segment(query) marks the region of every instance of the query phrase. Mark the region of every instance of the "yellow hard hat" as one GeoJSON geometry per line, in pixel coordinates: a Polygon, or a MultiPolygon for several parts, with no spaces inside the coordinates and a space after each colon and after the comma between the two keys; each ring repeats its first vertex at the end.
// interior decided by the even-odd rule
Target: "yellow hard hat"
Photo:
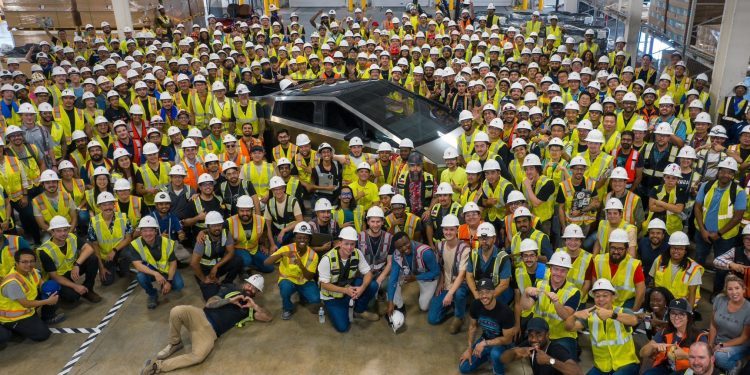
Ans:
{"type": "Polygon", "coordinates": [[[307,63],[307,59],[303,56],[298,56],[296,59],[296,63],[299,64],[305,64],[307,63]]]}

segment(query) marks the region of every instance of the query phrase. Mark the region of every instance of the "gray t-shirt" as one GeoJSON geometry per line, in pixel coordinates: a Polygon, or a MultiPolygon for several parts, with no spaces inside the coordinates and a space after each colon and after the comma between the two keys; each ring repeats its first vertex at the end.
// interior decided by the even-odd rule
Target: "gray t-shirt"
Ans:
{"type": "Polygon", "coordinates": [[[3,287],[1,292],[3,296],[11,300],[15,301],[27,298],[22,289],[20,284],[16,281],[17,282],[9,282],[3,287]]]}
{"type": "Polygon", "coordinates": [[[728,297],[722,294],[716,297],[714,303],[714,322],[717,329],[717,342],[726,342],[739,336],[745,327],[750,324],[750,303],[746,299],[738,312],[730,313],[728,310],[728,297]]]}

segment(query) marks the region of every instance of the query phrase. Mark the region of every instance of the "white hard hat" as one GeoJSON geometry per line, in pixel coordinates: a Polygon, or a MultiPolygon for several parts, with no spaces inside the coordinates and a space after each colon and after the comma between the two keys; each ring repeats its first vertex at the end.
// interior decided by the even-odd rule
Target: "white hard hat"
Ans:
{"type": "Polygon", "coordinates": [[[585,140],[587,142],[600,143],[604,144],[605,140],[602,132],[596,129],[594,129],[589,132],[585,140]]]}
{"type": "Polygon", "coordinates": [[[663,122],[658,125],[657,126],[654,131],[654,134],[665,135],[671,135],[674,133],[670,124],[666,122],[663,122]]]}
{"type": "Polygon", "coordinates": [[[403,313],[399,310],[394,310],[390,317],[390,324],[393,331],[395,333],[404,325],[405,321],[405,317],[403,313]]]}
{"type": "Polygon", "coordinates": [[[535,154],[529,154],[525,156],[523,163],[523,167],[536,166],[542,166],[542,164],[540,158],[535,154]]]}
{"type": "Polygon", "coordinates": [[[125,156],[130,156],[130,154],[125,148],[119,147],[121,148],[116,148],[113,153],[113,159],[115,160],[125,156]]]}
{"type": "Polygon", "coordinates": [[[727,157],[719,163],[717,167],[719,168],[723,168],[732,170],[732,171],[736,172],[738,169],[737,163],[735,159],[731,157],[727,157]]]}
{"type": "Polygon", "coordinates": [[[393,150],[391,146],[388,142],[381,142],[378,147],[377,152],[392,152],[393,150]]]}
{"type": "Polygon", "coordinates": [[[647,228],[648,230],[655,229],[661,229],[665,231],[667,231],[667,229],[666,225],[664,221],[658,218],[653,218],[649,223],[647,228]]]}
{"type": "Polygon", "coordinates": [[[377,206],[374,206],[369,208],[366,214],[366,218],[370,218],[374,217],[379,218],[384,218],[384,213],[381,207],[377,206]]]}
{"type": "Polygon", "coordinates": [[[324,198],[319,198],[316,202],[314,206],[314,210],[315,212],[324,211],[331,211],[332,207],[331,203],[328,199],[324,198]]]}
{"type": "MultiPolygon", "coordinates": [[[[453,194],[453,190],[451,185],[447,182],[443,182],[438,185],[438,186],[435,192],[436,195],[451,195],[453,194]]],[[[488,163],[485,163],[485,167],[486,165],[488,163]]]]}
{"type": "Polygon", "coordinates": [[[353,241],[357,241],[358,239],[358,235],[356,231],[353,227],[344,227],[346,228],[342,228],[339,234],[339,238],[345,240],[353,241]]]}
{"type": "Polygon", "coordinates": [[[56,172],[52,170],[48,169],[48,170],[43,171],[40,176],[40,180],[39,181],[43,183],[46,182],[56,182],[60,180],[56,172]]]}
{"type": "Polygon", "coordinates": [[[689,246],[690,244],[689,238],[688,235],[681,231],[677,231],[673,233],[670,236],[668,244],[671,246],[689,246]]]}
{"type": "Polygon", "coordinates": [[[519,252],[524,253],[522,252],[531,251],[537,252],[539,251],[539,247],[536,241],[530,238],[526,238],[528,239],[523,239],[520,245],[520,247],[519,252]]]}
{"type": "Polygon", "coordinates": [[[444,152],[443,156],[444,160],[454,159],[458,157],[458,153],[456,149],[452,147],[448,147],[444,152]]]}
{"type": "Polygon", "coordinates": [[[159,229],[159,226],[156,220],[153,216],[148,215],[141,218],[138,227],[138,229],[148,228],[152,228],[159,229]]]}
{"type": "Polygon", "coordinates": [[[65,169],[75,169],[74,165],[68,160],[62,160],[58,165],[58,171],[61,171],[65,169]]]}
{"type": "Polygon", "coordinates": [[[441,223],[441,227],[458,227],[460,224],[458,217],[452,214],[447,214],[449,215],[444,216],[441,223]]]}
{"type": "Polygon", "coordinates": [[[245,281],[255,287],[258,291],[263,292],[264,286],[264,279],[262,275],[258,274],[254,274],[247,278],[245,281]]]}
{"type": "Polygon", "coordinates": [[[171,167],[169,172],[169,176],[185,176],[188,174],[187,173],[183,166],[179,164],[178,164],[171,167]]]}
{"type": "MultiPolygon", "coordinates": [[[[396,194],[395,190],[392,185],[388,184],[383,184],[379,189],[379,196],[382,195],[394,195],[396,194]]],[[[436,192],[437,195],[440,192],[436,192]]]]}
{"type": "Polygon", "coordinates": [[[498,161],[494,159],[488,159],[485,163],[483,167],[483,171],[485,172],[495,170],[499,171],[500,169],[501,171],[500,165],[498,161]]]}
{"type": "Polygon", "coordinates": [[[547,264],[569,269],[571,268],[571,257],[567,252],[563,251],[559,251],[554,253],[550,259],[547,264]]]}
{"type": "Polygon", "coordinates": [[[36,114],[37,112],[33,105],[29,103],[24,103],[19,106],[19,108],[17,112],[19,114],[36,114]]]}
{"type": "Polygon", "coordinates": [[[565,229],[562,238],[566,239],[567,238],[585,238],[585,235],[584,235],[581,227],[577,224],[568,224],[565,229]]]}
{"type": "Polygon", "coordinates": [[[109,176],[110,174],[106,167],[104,166],[100,166],[95,168],[93,175],[95,177],[100,175],[104,175],[109,176]]]}
{"type": "Polygon", "coordinates": [[[236,204],[237,209],[238,208],[242,208],[251,209],[254,207],[254,203],[251,197],[247,195],[243,195],[239,197],[238,198],[236,204]]]}
{"type": "Polygon", "coordinates": [[[526,200],[525,196],[520,191],[516,190],[512,190],[509,194],[506,201],[506,204],[508,204],[521,201],[521,202],[525,202],[526,200]]]}
{"type": "Polygon", "coordinates": [[[460,112],[459,117],[459,122],[463,122],[465,120],[473,120],[473,116],[471,112],[472,111],[464,110],[460,112]]]}
{"type": "Polygon", "coordinates": [[[514,215],[514,219],[520,217],[532,217],[532,215],[529,209],[523,206],[517,208],[516,209],[513,214],[514,215]]]}
{"type": "Polygon", "coordinates": [[[144,110],[143,109],[140,105],[136,104],[133,104],[130,108],[129,113],[132,115],[142,115],[144,114],[144,110]]]}
{"type": "Polygon", "coordinates": [[[399,144],[399,148],[414,148],[414,145],[412,140],[408,138],[403,138],[399,144]]]}
{"type": "Polygon", "coordinates": [[[153,143],[149,142],[143,146],[143,154],[146,155],[154,154],[158,153],[159,150],[157,145],[153,143]]]}
{"type": "Polygon", "coordinates": [[[632,130],[635,131],[647,131],[648,129],[648,125],[645,120],[641,119],[637,119],[633,126],[632,130]]]}
{"type": "Polygon", "coordinates": [[[194,140],[193,139],[188,137],[189,138],[185,138],[181,143],[181,147],[182,149],[189,148],[197,148],[197,146],[194,140]]]}
{"type": "Polygon", "coordinates": [[[80,130],[76,130],[72,133],[71,140],[75,142],[76,141],[79,139],[83,139],[87,137],[86,133],[80,130]]]}
{"type": "Polygon", "coordinates": [[[282,178],[278,176],[273,176],[275,177],[272,177],[269,183],[269,188],[271,189],[275,189],[277,188],[286,186],[286,182],[282,178]]]}
{"type": "Polygon", "coordinates": [[[300,234],[312,235],[312,231],[310,225],[306,222],[300,222],[295,225],[293,232],[295,234],[302,233],[300,234]]]}
{"type": "Polygon", "coordinates": [[[494,227],[491,223],[487,222],[482,222],[478,227],[476,232],[478,237],[482,237],[485,236],[490,237],[494,237],[496,236],[496,232],[494,227]]]}
{"type": "Polygon", "coordinates": [[[607,201],[605,206],[605,210],[615,209],[619,210],[623,210],[623,205],[620,199],[616,198],[612,197],[614,198],[611,198],[607,201]]]}
{"type": "Polygon", "coordinates": [[[712,122],[710,114],[705,112],[702,112],[698,114],[693,122],[696,123],[707,123],[711,124],[712,122]]]}
{"type": "Polygon", "coordinates": [[[109,192],[105,191],[98,195],[96,203],[98,205],[105,203],[115,202],[115,198],[113,194],[109,192]]]}
{"type": "Polygon", "coordinates": [[[311,142],[310,138],[305,134],[298,134],[296,138],[296,145],[298,146],[302,146],[310,144],[311,142]]]}
{"type": "Polygon", "coordinates": [[[48,229],[49,231],[56,229],[66,228],[70,228],[70,224],[66,218],[58,215],[59,216],[54,216],[50,221],[50,223],[48,229]]]}
{"type": "Polygon", "coordinates": [[[406,200],[404,196],[400,194],[395,194],[391,199],[391,205],[395,205],[397,204],[406,206],[406,200]]]}
{"type": "Polygon", "coordinates": [[[492,127],[500,129],[504,129],[504,124],[501,118],[497,117],[490,121],[489,126],[490,127],[492,127]]]}
{"type": "Polygon", "coordinates": [[[709,137],[729,138],[728,137],[726,131],[726,129],[721,125],[714,125],[709,132],[709,137]]]}
{"type": "Polygon", "coordinates": [[[361,138],[357,137],[354,137],[350,139],[349,143],[349,147],[358,146],[363,146],[364,144],[361,138]]]}
{"type": "Polygon", "coordinates": [[[614,179],[618,179],[627,180],[629,179],[626,169],[622,167],[617,167],[612,170],[612,171],[610,175],[610,180],[614,179]]]}
{"type": "Polygon", "coordinates": [[[214,179],[211,175],[207,173],[204,173],[200,175],[198,179],[198,185],[209,182],[214,183],[215,181],[214,179]]]}
{"type": "Polygon", "coordinates": [[[684,145],[680,150],[677,157],[679,158],[696,159],[696,152],[694,148],[688,145],[684,145]]]}
{"type": "Polygon", "coordinates": [[[124,178],[116,179],[113,190],[116,191],[123,191],[130,190],[131,188],[131,184],[129,180],[124,178]]]}
{"type": "Polygon", "coordinates": [[[602,290],[606,290],[612,292],[616,296],[617,292],[610,281],[606,279],[602,278],[595,281],[589,294],[592,297],[594,297],[596,291],[602,290]]]}
{"type": "Polygon", "coordinates": [[[371,167],[369,163],[365,161],[363,161],[357,165],[357,169],[355,170],[359,171],[360,169],[364,169],[370,171],[371,171],[371,167]]]}
{"type": "Polygon", "coordinates": [[[682,178],[682,174],[679,165],[675,164],[676,163],[671,163],[666,166],[664,170],[664,175],[667,175],[679,178],[682,178]]]}
{"type": "Polygon", "coordinates": [[[475,202],[471,201],[468,201],[464,206],[461,213],[465,214],[469,212],[480,212],[480,208],[479,207],[475,202]]]}
{"type": "Polygon", "coordinates": [[[629,241],[628,234],[624,229],[616,228],[610,233],[608,242],[611,243],[628,243],[629,241]]]}
{"type": "Polygon", "coordinates": [[[675,104],[672,97],[667,95],[665,95],[659,99],[659,105],[673,105],[675,104]]]}
{"type": "Polygon", "coordinates": [[[482,166],[480,162],[476,160],[472,160],[467,163],[466,170],[465,168],[466,173],[476,174],[482,172],[482,166]]]}
{"type": "Polygon", "coordinates": [[[161,192],[157,193],[154,199],[154,203],[171,203],[171,199],[168,193],[164,192],[161,192]]]}
{"type": "Polygon", "coordinates": [[[518,147],[523,146],[525,147],[527,144],[525,140],[523,138],[517,137],[516,139],[515,137],[511,145],[511,150],[513,150],[518,147]]]}
{"type": "Polygon", "coordinates": [[[224,218],[222,214],[216,211],[211,211],[206,214],[205,219],[204,221],[205,225],[210,225],[223,224],[224,222],[224,218]]]}
{"type": "Polygon", "coordinates": [[[571,159],[570,164],[569,162],[569,167],[579,166],[583,166],[587,167],[588,165],[588,161],[587,163],[586,159],[579,155],[577,155],[571,159]]]}

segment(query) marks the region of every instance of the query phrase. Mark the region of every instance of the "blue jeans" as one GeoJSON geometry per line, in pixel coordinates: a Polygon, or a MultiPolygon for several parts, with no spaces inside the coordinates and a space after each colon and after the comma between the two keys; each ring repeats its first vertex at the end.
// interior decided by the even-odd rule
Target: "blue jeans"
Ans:
{"type": "Polygon", "coordinates": [[[632,363],[627,365],[615,371],[604,372],[594,367],[586,374],[588,375],[638,375],[641,366],[637,363],[632,363]]]}
{"type": "Polygon", "coordinates": [[[269,257],[259,249],[255,254],[250,254],[247,250],[241,249],[236,249],[235,254],[239,256],[242,260],[243,268],[247,268],[252,267],[263,273],[270,273],[274,271],[274,267],[271,265],[265,265],[263,262],[269,257]]]}
{"type": "MultiPolygon", "coordinates": [[[[468,360],[460,363],[459,366],[459,370],[462,374],[466,374],[474,372],[483,364],[489,360],[491,361],[494,375],[504,375],[504,366],[500,359],[503,353],[508,347],[503,345],[501,346],[486,346],[482,352],[480,358],[472,354],[471,364],[468,360]]],[[[473,349],[483,338],[479,338],[472,346],[473,349]]]]}
{"type": "MultiPolygon", "coordinates": [[[[702,265],[705,265],[706,259],[710,251],[713,249],[713,254],[715,258],[723,254],[736,245],[737,241],[735,238],[729,239],[720,238],[717,240],[710,243],[705,241],[701,235],[699,230],[697,230],[694,237],[696,249],[696,256],[695,260],[702,265]]],[[[716,269],[715,272],[716,272],[713,290],[714,294],[721,292],[724,287],[724,281],[728,273],[728,271],[716,269]]]]}
{"type": "Polygon", "coordinates": [[[720,350],[722,351],[716,351],[714,355],[715,359],[716,366],[723,370],[728,371],[734,369],[738,362],[750,353],[750,346],[746,345],[726,347],[720,350]]]}
{"type": "Polygon", "coordinates": [[[317,284],[311,280],[301,285],[298,285],[288,280],[282,279],[278,285],[282,300],[282,306],[284,311],[291,311],[294,309],[294,305],[291,300],[292,295],[296,292],[300,293],[300,298],[311,304],[319,304],[320,300],[320,294],[317,284]]]}
{"type": "MultiPolygon", "coordinates": [[[[158,292],[153,286],[152,284],[155,280],[155,277],[141,272],[137,272],[136,277],[139,284],[146,292],[150,297],[156,297],[158,292]]],[[[184,282],[179,272],[176,272],[173,279],[172,284],[172,291],[180,291],[184,286],[184,282]]]]}
{"type": "MultiPolygon", "coordinates": [[[[324,300],[325,309],[334,328],[339,332],[347,332],[350,328],[350,323],[348,313],[350,297],[346,295],[342,297],[328,300],[324,300]]],[[[363,294],[355,301],[354,308],[354,312],[361,313],[365,311],[370,301],[377,293],[379,286],[376,280],[372,280],[363,294]]],[[[352,283],[353,287],[362,285],[363,279],[357,277],[352,283]]]]}
{"type": "Polygon", "coordinates": [[[443,301],[447,294],[448,290],[443,290],[439,295],[432,298],[428,311],[428,323],[434,325],[442,323],[446,318],[450,316],[451,310],[453,310],[453,315],[457,318],[461,319],[465,316],[467,301],[469,290],[467,285],[464,282],[456,291],[453,297],[453,303],[448,306],[443,306],[443,301]]]}
{"type": "Polygon", "coordinates": [[[557,339],[551,341],[555,342],[564,347],[570,354],[574,358],[578,359],[578,344],[576,339],[568,337],[565,337],[557,339]]]}

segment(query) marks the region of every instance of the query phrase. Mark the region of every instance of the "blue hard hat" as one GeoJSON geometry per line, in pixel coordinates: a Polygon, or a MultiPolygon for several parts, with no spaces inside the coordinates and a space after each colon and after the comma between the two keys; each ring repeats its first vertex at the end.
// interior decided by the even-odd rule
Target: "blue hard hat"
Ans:
{"type": "Polygon", "coordinates": [[[51,294],[57,292],[59,292],[61,288],[60,284],[54,280],[48,280],[43,283],[41,289],[44,294],[51,294]]]}

